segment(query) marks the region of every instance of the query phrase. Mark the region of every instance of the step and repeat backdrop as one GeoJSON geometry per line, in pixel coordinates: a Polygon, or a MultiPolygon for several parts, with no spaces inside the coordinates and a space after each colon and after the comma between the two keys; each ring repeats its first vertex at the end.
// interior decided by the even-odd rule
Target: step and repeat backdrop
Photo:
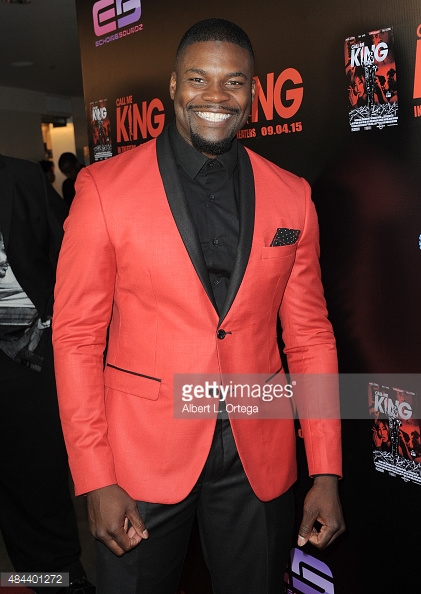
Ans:
{"type": "MultiPolygon", "coordinates": [[[[188,0],[76,0],[91,162],[107,159],[158,136],[174,116],[168,89],[177,45],[186,28],[200,19],[217,16],[236,22],[248,32],[256,51],[256,97],[249,119],[237,136],[248,147],[310,181],[320,221],[322,270],[330,315],[337,337],[342,389],[343,420],[344,476],[340,486],[348,532],[327,550],[320,552],[308,545],[299,551],[292,542],[290,566],[285,576],[285,591],[289,594],[356,594],[418,591],[421,581],[421,411],[420,400],[421,344],[421,3],[417,0],[356,0],[344,4],[335,0],[257,3],[250,0],[214,1],[209,5],[188,0]]],[[[309,485],[303,448],[297,432],[300,476],[296,487],[298,523],[302,499],[309,485]]],[[[186,561],[205,592],[208,577],[201,561],[192,562],[197,546],[186,561]]],[[[197,593],[186,570],[182,586],[187,594],[197,593]]]]}

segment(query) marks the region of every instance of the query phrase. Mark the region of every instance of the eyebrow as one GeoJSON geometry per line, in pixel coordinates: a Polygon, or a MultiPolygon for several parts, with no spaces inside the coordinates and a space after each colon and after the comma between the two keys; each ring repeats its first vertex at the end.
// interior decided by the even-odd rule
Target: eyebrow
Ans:
{"type": "MultiPolygon", "coordinates": [[[[233,77],[242,77],[246,79],[247,81],[247,75],[240,71],[235,71],[237,72],[231,72],[226,74],[227,79],[228,78],[233,77]]],[[[191,68],[186,70],[186,74],[189,73],[194,73],[204,75],[208,74],[205,70],[196,68],[191,68]]]]}

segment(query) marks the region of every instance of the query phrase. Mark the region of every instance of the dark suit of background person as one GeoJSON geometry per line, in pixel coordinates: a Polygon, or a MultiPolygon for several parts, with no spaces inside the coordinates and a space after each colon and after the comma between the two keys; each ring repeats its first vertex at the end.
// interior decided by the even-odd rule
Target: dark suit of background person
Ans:
{"type": "Polygon", "coordinates": [[[83,166],[79,162],[74,154],[69,152],[65,152],[60,157],[58,163],[59,169],[66,177],[62,185],[62,192],[63,198],[69,209],[75,195],[75,184],[77,176],[83,166]]]}
{"type": "MultiPolygon", "coordinates": [[[[39,165],[28,161],[0,156],[0,231],[2,235],[0,275],[0,527],[9,556],[16,571],[35,572],[70,571],[70,581],[83,578],[84,572],[79,560],[80,550],[75,513],[70,495],[67,456],[64,445],[58,411],[52,353],[50,319],[52,312],[56,262],[62,239],[62,226],[69,208],[46,180],[39,165]],[[11,301],[20,303],[11,315],[11,301]],[[16,289],[16,280],[24,293],[16,289]]],[[[92,585],[82,592],[95,592],[92,585]]],[[[48,588],[49,593],[59,590],[48,588]]]]}

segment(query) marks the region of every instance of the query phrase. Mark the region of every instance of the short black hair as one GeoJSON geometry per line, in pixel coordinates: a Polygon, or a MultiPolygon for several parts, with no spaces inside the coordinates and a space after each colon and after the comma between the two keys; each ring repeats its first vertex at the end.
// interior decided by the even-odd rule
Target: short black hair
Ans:
{"type": "Polygon", "coordinates": [[[220,41],[233,43],[247,50],[250,56],[252,63],[254,63],[254,51],[250,39],[243,29],[231,21],[219,18],[210,18],[198,22],[190,27],[185,33],[182,38],[177,49],[176,58],[177,62],[185,48],[197,42],[214,41],[220,41]]]}
{"type": "Polygon", "coordinates": [[[71,168],[75,167],[78,163],[78,159],[77,159],[76,155],[70,152],[66,152],[62,153],[58,161],[58,165],[61,171],[64,168],[71,168]]]}

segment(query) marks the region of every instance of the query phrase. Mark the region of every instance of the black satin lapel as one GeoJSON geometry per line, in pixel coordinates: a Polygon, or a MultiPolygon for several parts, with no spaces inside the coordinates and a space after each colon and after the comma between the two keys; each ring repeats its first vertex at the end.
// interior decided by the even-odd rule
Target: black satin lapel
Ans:
{"type": "Polygon", "coordinates": [[[170,208],[181,237],[197,274],[208,296],[217,311],[217,308],[213,293],[210,279],[197,232],[189,210],[177,169],[176,163],[172,152],[167,129],[164,129],[163,133],[157,138],[157,159],[160,172],[170,208]]]}
{"type": "Polygon", "coordinates": [[[13,175],[9,166],[7,167],[6,161],[0,157],[0,229],[2,232],[6,250],[7,249],[10,233],[10,228],[13,203],[13,175]]]}
{"type": "Polygon", "coordinates": [[[243,279],[249,258],[253,239],[255,212],[255,192],[253,171],[249,157],[243,146],[239,144],[238,157],[238,177],[239,183],[236,187],[236,192],[238,192],[239,216],[240,220],[240,231],[236,262],[231,276],[226,298],[224,305],[220,315],[219,326],[228,312],[234,300],[243,279]]]}

